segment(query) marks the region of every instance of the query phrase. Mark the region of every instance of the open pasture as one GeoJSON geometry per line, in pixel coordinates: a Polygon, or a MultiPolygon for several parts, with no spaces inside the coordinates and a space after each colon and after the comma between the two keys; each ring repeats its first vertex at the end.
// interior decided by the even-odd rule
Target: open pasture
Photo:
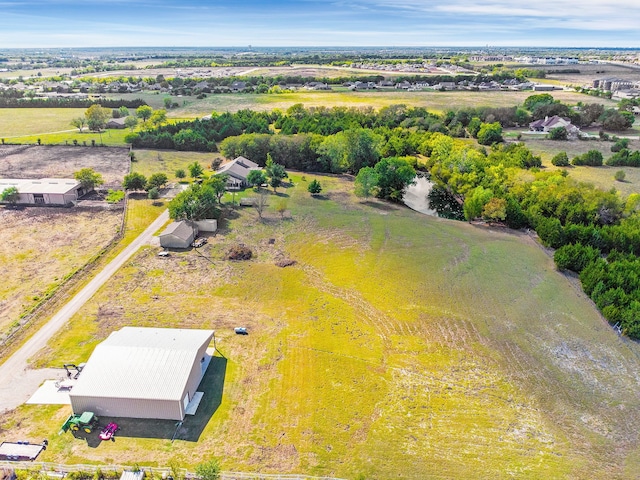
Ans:
{"type": "Polygon", "coordinates": [[[54,132],[73,131],[74,127],[70,123],[72,119],[83,116],[86,109],[68,108],[2,108],[0,111],[0,138],[4,138],[9,143],[14,141],[15,137],[50,134],[54,132]]]}
{"type": "Polygon", "coordinates": [[[83,463],[110,462],[145,465],[179,464],[191,468],[212,456],[220,457],[223,469],[372,478],[632,478],[638,471],[639,386],[640,348],[615,334],[575,283],[556,271],[549,255],[528,235],[428,217],[401,207],[373,200],[366,202],[354,199],[349,178],[293,175],[295,186],[270,196],[266,218],[260,222],[254,209],[230,210],[219,231],[203,249],[170,253],[168,258],[157,257],[155,248],[146,248],[126,264],[53,340],[36,365],[58,365],[64,360],[85,361],[97,343],[123,325],[216,329],[217,347],[226,358],[222,399],[195,443],[184,431],[171,443],[164,432],[153,435],[131,432],[95,449],[69,435],[55,435],[70,408],[24,406],[0,418],[0,426],[18,438],[50,438],[50,447],[40,456],[43,461],[83,463]],[[229,247],[243,243],[252,249],[255,257],[246,263],[223,260],[229,247]],[[319,198],[310,198],[305,185],[317,177],[324,189],[319,198]],[[284,199],[288,209],[283,219],[271,209],[284,199]],[[235,326],[247,326],[249,336],[233,335],[235,326]],[[274,264],[282,260],[295,260],[296,264],[282,269],[274,264]]]}
{"type": "MultiPolygon", "coordinates": [[[[640,192],[640,168],[628,167],[614,167],[605,165],[601,167],[575,166],[566,167],[571,177],[581,181],[592,183],[603,190],[614,188],[625,198],[630,194],[640,192]],[[625,181],[621,182],[615,180],[614,175],[617,170],[622,170],[626,173],[625,181]]],[[[532,135],[523,135],[522,142],[536,155],[540,155],[544,167],[554,169],[559,168],[552,165],[551,160],[555,155],[563,151],[567,153],[570,160],[576,156],[583,154],[590,150],[597,150],[601,152],[605,161],[613,154],[610,149],[614,142],[588,141],[555,141],[532,135]]],[[[629,142],[629,147],[632,151],[640,149],[640,140],[633,140],[629,142]]]]}
{"type": "MultiPolygon", "coordinates": [[[[490,91],[486,92],[454,91],[441,92],[437,91],[424,91],[410,92],[405,90],[387,89],[382,90],[353,92],[343,87],[334,87],[333,91],[312,91],[302,90],[290,93],[276,94],[209,94],[203,100],[192,97],[170,97],[181,106],[166,112],[170,118],[195,118],[211,114],[212,110],[219,113],[230,112],[246,109],[261,111],[267,111],[277,108],[284,111],[294,104],[301,103],[308,107],[332,107],[336,106],[357,107],[370,107],[376,109],[395,104],[424,107],[435,113],[470,107],[507,107],[521,104],[534,92],[490,91]]],[[[557,91],[551,93],[557,100],[571,104],[582,102],[599,102],[611,107],[616,104],[611,100],[595,98],[569,91],[557,91]]],[[[164,99],[167,95],[152,93],[134,93],[118,95],[112,97],[130,99],[141,98],[155,108],[163,108],[164,99]]]]}

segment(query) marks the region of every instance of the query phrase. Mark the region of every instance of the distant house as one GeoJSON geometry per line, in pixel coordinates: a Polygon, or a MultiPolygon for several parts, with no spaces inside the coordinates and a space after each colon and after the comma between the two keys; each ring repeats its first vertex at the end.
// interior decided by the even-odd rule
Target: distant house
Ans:
{"type": "Polygon", "coordinates": [[[165,248],[189,248],[198,232],[197,227],[186,221],[180,221],[178,222],[174,222],[167,226],[165,230],[159,236],[161,246],[165,248]]]}
{"type": "Polygon", "coordinates": [[[240,81],[236,81],[231,84],[231,89],[233,92],[237,92],[245,90],[247,86],[246,82],[240,81]]]}
{"type": "Polygon", "coordinates": [[[529,125],[531,131],[547,133],[556,128],[561,127],[566,128],[569,138],[577,138],[581,133],[578,127],[572,124],[570,120],[557,116],[553,116],[531,122],[529,125]]]}
{"type": "Polygon", "coordinates": [[[125,122],[125,118],[123,117],[121,118],[111,118],[106,124],[106,128],[109,129],[123,129],[126,127],[125,122]]]}
{"type": "Polygon", "coordinates": [[[39,180],[29,179],[0,179],[0,192],[12,187],[16,187],[19,193],[19,197],[16,203],[28,205],[69,205],[76,201],[87,192],[77,180],[71,179],[44,178],[39,180]]]}
{"type": "Polygon", "coordinates": [[[223,165],[220,169],[216,171],[216,174],[223,174],[228,176],[227,181],[227,187],[230,189],[240,189],[249,186],[247,179],[249,172],[253,170],[260,170],[260,167],[254,162],[241,156],[223,165]]]}

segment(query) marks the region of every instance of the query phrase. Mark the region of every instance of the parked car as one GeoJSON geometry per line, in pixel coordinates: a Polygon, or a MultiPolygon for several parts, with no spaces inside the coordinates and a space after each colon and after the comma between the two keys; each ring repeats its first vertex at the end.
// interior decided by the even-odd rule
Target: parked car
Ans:
{"type": "Polygon", "coordinates": [[[235,333],[241,335],[248,335],[248,332],[246,327],[237,327],[235,328],[234,329],[235,333]]]}
{"type": "Polygon", "coordinates": [[[197,248],[201,247],[207,243],[207,239],[202,237],[198,237],[192,242],[192,246],[195,248],[197,248]]]}

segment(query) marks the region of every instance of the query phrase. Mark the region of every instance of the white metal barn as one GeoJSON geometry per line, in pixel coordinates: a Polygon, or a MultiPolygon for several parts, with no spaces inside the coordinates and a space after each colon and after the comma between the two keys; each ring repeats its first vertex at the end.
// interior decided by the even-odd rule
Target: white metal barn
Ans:
{"type": "Polygon", "coordinates": [[[77,383],[69,393],[74,414],[90,411],[100,416],[184,420],[186,407],[193,397],[207,367],[206,350],[215,333],[211,330],[126,327],[114,332],[97,346],[82,371],[77,383]]]}
{"type": "Polygon", "coordinates": [[[19,204],[44,205],[67,205],[76,201],[80,197],[86,193],[79,182],[74,179],[52,178],[44,178],[42,179],[0,179],[0,193],[6,189],[13,187],[17,188],[19,195],[17,202],[19,204]]]}

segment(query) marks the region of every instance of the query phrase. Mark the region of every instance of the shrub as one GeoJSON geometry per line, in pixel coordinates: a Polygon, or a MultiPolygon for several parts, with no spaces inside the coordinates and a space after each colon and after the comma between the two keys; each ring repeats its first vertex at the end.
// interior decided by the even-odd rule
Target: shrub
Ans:
{"type": "Polygon", "coordinates": [[[186,177],[186,173],[184,169],[179,169],[175,171],[175,174],[176,178],[182,179],[186,177]]]}
{"type": "Polygon", "coordinates": [[[616,181],[623,182],[625,179],[626,175],[624,171],[623,170],[619,170],[615,172],[614,177],[616,181]]]}
{"type": "Polygon", "coordinates": [[[218,480],[220,477],[220,467],[218,459],[213,458],[196,466],[196,475],[202,480],[218,480]]]}
{"type": "Polygon", "coordinates": [[[125,192],[121,190],[115,190],[109,189],[105,199],[108,203],[117,203],[124,199],[125,195],[125,192]]]}
{"type": "Polygon", "coordinates": [[[319,194],[322,190],[322,186],[321,186],[320,182],[315,179],[308,184],[308,185],[307,189],[310,194],[311,192],[311,195],[315,195],[319,194]]]}
{"type": "Polygon", "coordinates": [[[159,198],[159,191],[157,187],[152,187],[148,192],[148,198],[154,200],[159,198]]]}
{"type": "Polygon", "coordinates": [[[548,139],[553,140],[561,140],[559,141],[567,140],[568,136],[567,130],[563,127],[558,127],[551,130],[550,130],[547,136],[548,139]]]}
{"type": "Polygon", "coordinates": [[[574,157],[572,161],[573,165],[598,166],[603,166],[603,158],[602,153],[594,149],[589,151],[582,155],[574,157]]]}
{"type": "Polygon", "coordinates": [[[554,166],[569,166],[569,160],[566,152],[560,152],[554,156],[551,161],[554,166]]]}

